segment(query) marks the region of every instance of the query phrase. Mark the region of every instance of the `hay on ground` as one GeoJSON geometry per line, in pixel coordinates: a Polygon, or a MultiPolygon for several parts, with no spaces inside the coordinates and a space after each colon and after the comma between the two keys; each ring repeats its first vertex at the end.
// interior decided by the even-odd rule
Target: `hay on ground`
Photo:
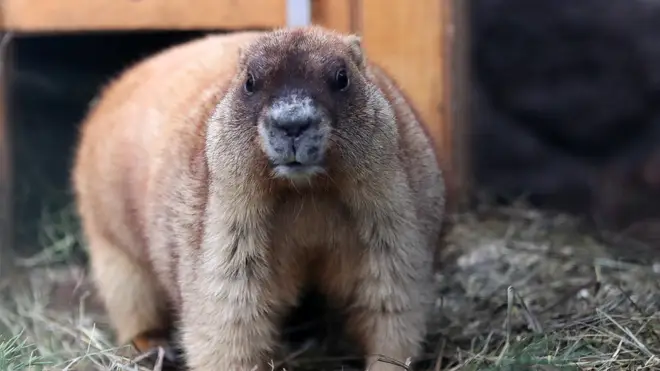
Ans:
{"type": "MultiPolygon", "coordinates": [[[[500,209],[454,216],[446,239],[445,262],[437,274],[437,306],[432,322],[425,367],[431,370],[542,370],[575,369],[589,370],[660,369],[660,255],[649,248],[646,253],[637,251],[637,261],[617,259],[618,254],[629,250],[625,244],[614,245],[602,242],[595,235],[584,233],[579,221],[563,215],[548,215],[528,209],[500,209]]],[[[83,269],[77,266],[53,267],[41,266],[28,271],[24,278],[4,283],[0,305],[0,371],[30,369],[59,370],[149,370],[146,366],[137,366],[130,358],[135,356],[127,348],[115,349],[102,308],[91,299],[91,287],[83,269]]],[[[307,346],[300,349],[292,349],[283,362],[275,362],[288,370],[331,369],[337,366],[336,360],[323,359],[322,350],[307,346]]],[[[34,259],[23,261],[24,265],[36,264],[34,259]]]]}

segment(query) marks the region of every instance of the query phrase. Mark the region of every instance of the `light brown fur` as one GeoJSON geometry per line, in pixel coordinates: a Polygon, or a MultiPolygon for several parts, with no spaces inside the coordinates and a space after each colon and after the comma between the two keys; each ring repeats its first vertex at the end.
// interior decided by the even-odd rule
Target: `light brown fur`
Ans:
{"type": "MultiPolygon", "coordinates": [[[[431,142],[409,104],[385,73],[365,61],[358,39],[314,28],[301,31],[277,31],[260,40],[261,32],[213,36],[172,48],[131,68],[106,89],[83,125],[73,176],[80,215],[89,244],[91,266],[99,292],[106,305],[120,344],[148,331],[166,328],[177,319],[188,364],[192,371],[270,369],[265,365],[276,344],[280,322],[288,310],[298,302],[300,293],[307,283],[316,283],[333,301],[343,304],[349,315],[348,329],[368,355],[368,366],[378,353],[403,361],[418,354],[425,332],[426,319],[433,293],[431,289],[433,252],[439,241],[444,204],[444,186],[431,142]],[[327,172],[301,184],[271,176],[254,123],[244,120],[227,108],[253,109],[240,95],[246,61],[262,59],[265,65],[278,65],[276,52],[259,53],[278,43],[298,49],[317,48],[314,55],[333,54],[348,58],[357,103],[365,101],[359,112],[342,111],[329,148],[327,172]],[[288,45],[302,36],[308,40],[302,44],[288,45]]],[[[379,371],[396,369],[385,363],[375,363],[369,369],[379,371]]]]}

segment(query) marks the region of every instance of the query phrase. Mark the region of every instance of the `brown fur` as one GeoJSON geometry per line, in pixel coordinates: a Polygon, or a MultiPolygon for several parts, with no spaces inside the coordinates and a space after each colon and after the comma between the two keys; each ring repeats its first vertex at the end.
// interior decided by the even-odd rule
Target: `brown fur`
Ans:
{"type": "MultiPolygon", "coordinates": [[[[177,319],[188,364],[192,371],[247,370],[258,364],[263,370],[276,344],[281,319],[298,301],[301,290],[309,283],[317,284],[332,300],[346,307],[351,333],[367,353],[370,364],[377,353],[401,360],[416,356],[421,347],[428,310],[431,303],[432,256],[439,239],[444,203],[444,184],[431,142],[407,101],[385,73],[367,63],[358,38],[315,28],[212,36],[172,48],[133,67],[108,87],[84,124],[73,176],[82,223],[88,240],[94,278],[121,343],[128,342],[140,334],[167,327],[177,319]],[[279,84],[295,83],[313,92],[333,120],[324,172],[301,183],[273,176],[257,128],[269,96],[279,84]],[[327,92],[324,79],[340,61],[345,64],[352,82],[346,93],[327,92]],[[243,86],[248,69],[260,72],[261,91],[252,97],[245,97],[243,86]]],[[[376,362],[370,370],[391,370],[394,366],[376,362]]]]}

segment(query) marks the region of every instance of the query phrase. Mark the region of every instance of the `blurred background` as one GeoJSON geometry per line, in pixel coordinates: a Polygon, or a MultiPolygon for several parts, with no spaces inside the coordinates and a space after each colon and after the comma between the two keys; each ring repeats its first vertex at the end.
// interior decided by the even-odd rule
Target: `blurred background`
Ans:
{"type": "Polygon", "coordinates": [[[472,35],[471,67],[473,111],[471,146],[477,187],[503,199],[509,200],[524,196],[535,205],[583,214],[606,228],[634,231],[644,238],[654,239],[640,228],[659,216],[660,176],[660,2],[653,0],[532,0],[472,0],[470,24],[472,35]]]}

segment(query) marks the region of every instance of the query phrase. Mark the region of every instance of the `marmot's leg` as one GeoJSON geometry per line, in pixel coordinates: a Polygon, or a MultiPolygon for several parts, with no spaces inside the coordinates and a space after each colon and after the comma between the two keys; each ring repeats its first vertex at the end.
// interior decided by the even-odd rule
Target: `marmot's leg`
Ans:
{"type": "Polygon", "coordinates": [[[166,299],[163,293],[159,288],[154,276],[148,269],[137,262],[122,249],[101,237],[88,237],[92,273],[95,285],[108,313],[112,325],[116,333],[116,339],[119,344],[133,343],[138,350],[144,352],[157,345],[161,346],[166,344],[167,339],[166,334],[169,328],[166,299]]]}
{"type": "Polygon", "coordinates": [[[217,240],[226,242],[227,246],[213,246],[213,252],[209,253],[201,249],[184,258],[180,277],[182,290],[181,336],[188,368],[192,371],[270,371],[269,362],[273,361],[280,331],[279,327],[287,312],[295,305],[300,290],[293,265],[280,275],[276,274],[275,262],[266,260],[261,253],[268,250],[252,245],[251,238],[239,235],[232,237],[222,237],[217,240]]]}
{"type": "Polygon", "coordinates": [[[403,257],[391,252],[372,250],[366,254],[362,246],[358,251],[364,253],[361,257],[338,253],[335,259],[327,259],[321,278],[324,290],[327,295],[346,309],[346,330],[366,355],[365,366],[372,371],[400,371],[401,367],[378,361],[379,354],[402,363],[409,357],[414,359],[421,349],[426,330],[427,300],[422,299],[428,297],[429,281],[417,276],[420,272],[409,272],[411,266],[401,261],[403,257]]]}
{"type": "MultiPolygon", "coordinates": [[[[352,206],[361,247],[352,250],[353,258],[357,265],[353,271],[342,271],[344,279],[349,280],[342,285],[351,296],[347,298],[348,320],[347,329],[361,344],[367,356],[367,368],[373,371],[400,370],[399,366],[377,361],[380,355],[401,362],[419,356],[426,333],[427,318],[432,304],[432,272],[433,251],[418,224],[410,197],[406,197],[406,189],[380,189],[380,196],[363,196],[363,204],[352,206]]],[[[399,182],[391,182],[386,184],[406,184],[399,182]]]]}
{"type": "Polygon", "coordinates": [[[347,329],[362,345],[366,355],[366,368],[372,371],[401,370],[401,367],[377,360],[381,355],[403,363],[409,358],[418,357],[426,331],[426,322],[427,308],[421,299],[428,293],[423,291],[429,289],[429,283],[410,279],[407,264],[395,264],[396,258],[380,251],[370,253],[362,267],[361,275],[356,278],[355,300],[354,305],[349,305],[347,329]]]}

